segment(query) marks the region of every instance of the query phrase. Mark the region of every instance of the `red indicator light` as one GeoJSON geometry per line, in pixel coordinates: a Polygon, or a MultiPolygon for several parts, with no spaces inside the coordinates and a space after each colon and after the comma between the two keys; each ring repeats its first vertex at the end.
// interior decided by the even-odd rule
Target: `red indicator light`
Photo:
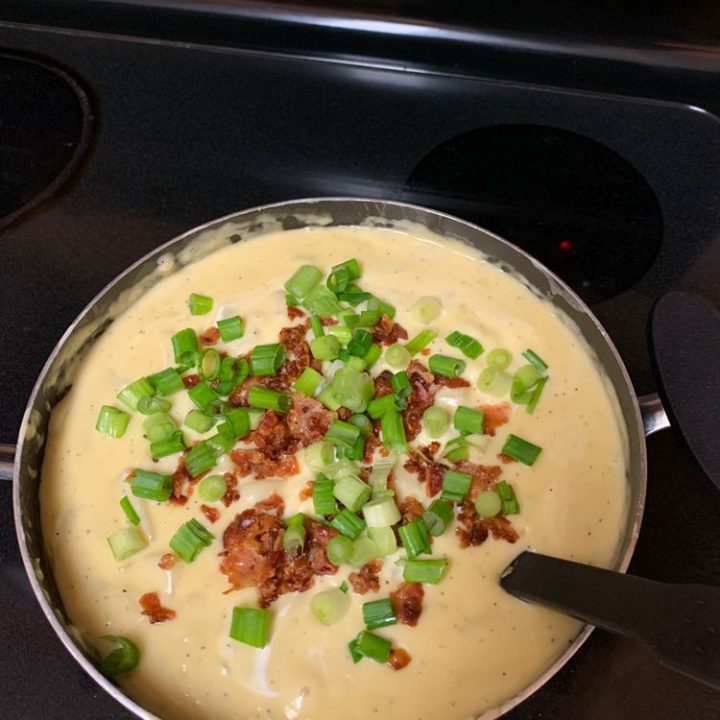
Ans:
{"type": "Polygon", "coordinates": [[[573,244],[571,240],[567,239],[562,239],[558,244],[559,249],[565,252],[570,252],[573,248],[573,244]]]}

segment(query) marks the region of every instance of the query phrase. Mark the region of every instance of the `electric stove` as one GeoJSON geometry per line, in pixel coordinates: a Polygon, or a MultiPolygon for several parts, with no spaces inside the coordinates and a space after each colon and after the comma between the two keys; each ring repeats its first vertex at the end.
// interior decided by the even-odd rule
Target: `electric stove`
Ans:
{"type": "MultiPolygon", "coordinates": [[[[521,13],[507,3],[485,2],[471,9],[452,2],[316,3],[68,2],[23,3],[7,0],[0,7],[0,384],[2,391],[0,441],[13,443],[35,378],[64,329],[102,287],[138,257],[188,228],[247,206],[298,197],[346,195],[398,199],[449,211],[497,232],[533,253],[568,281],[590,305],[615,341],[640,395],[654,390],[645,330],[654,300],[671,288],[695,291],[720,308],[720,17],[714,4],[619,9],[608,15],[572,2],[534,4],[521,13]]],[[[57,640],[36,604],[22,567],[13,529],[10,482],[0,484],[0,718],[129,718],[129,714],[86,677],[57,640]]],[[[556,678],[506,717],[514,719],[619,720],[720,717],[720,694],[664,669],[640,645],[597,631],[556,678]]],[[[720,495],[694,463],[673,429],[649,438],[649,500],[631,572],[662,581],[720,584],[720,495]]]]}

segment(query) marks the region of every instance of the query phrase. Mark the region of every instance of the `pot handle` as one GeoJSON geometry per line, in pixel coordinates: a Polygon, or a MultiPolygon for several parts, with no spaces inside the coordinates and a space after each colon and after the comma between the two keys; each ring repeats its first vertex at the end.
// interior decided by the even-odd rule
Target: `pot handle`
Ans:
{"type": "Polygon", "coordinates": [[[0,480],[13,480],[13,470],[16,447],[12,445],[0,444],[0,480]]]}
{"type": "Polygon", "coordinates": [[[646,437],[664,429],[670,427],[670,422],[659,396],[656,392],[638,397],[638,403],[643,423],[644,431],[646,437]]]}

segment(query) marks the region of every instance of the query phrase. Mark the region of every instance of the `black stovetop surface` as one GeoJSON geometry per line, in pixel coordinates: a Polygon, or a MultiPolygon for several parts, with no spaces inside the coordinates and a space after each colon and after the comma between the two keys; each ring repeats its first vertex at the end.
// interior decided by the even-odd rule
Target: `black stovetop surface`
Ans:
{"type": "MultiPolygon", "coordinates": [[[[653,301],[668,289],[690,289],[720,308],[720,222],[717,211],[718,157],[717,113],[718,57],[702,15],[683,16],[682,43],[672,44],[667,28],[640,43],[653,49],[652,58],[618,54],[624,60],[593,59],[563,67],[563,92],[552,93],[549,77],[559,58],[528,71],[510,80],[495,66],[505,26],[497,20],[486,71],[479,80],[467,73],[483,64],[479,48],[463,72],[453,75],[451,63],[432,77],[384,62],[372,67],[358,56],[340,62],[278,52],[274,47],[243,49],[239,37],[212,45],[188,45],[178,37],[130,38],[130,3],[106,3],[124,19],[123,36],[110,36],[98,3],[88,3],[74,31],[72,14],[57,18],[22,15],[19,2],[0,10],[0,51],[44,56],[75,73],[92,100],[87,119],[90,146],[72,177],[56,194],[0,232],[0,334],[1,442],[13,442],[35,377],[66,326],[107,282],[147,251],[192,226],[245,207],[294,197],[343,194],[415,200],[420,192],[407,181],[432,148],[479,125],[474,113],[493,113],[493,121],[548,125],[598,136],[616,130],[591,126],[592,107],[618,107],[617,125],[627,125],[609,144],[642,171],[660,201],[662,243],[652,251],[639,278],[592,298],[593,308],[617,345],[640,395],[654,389],[646,342],[646,319],[653,301]],[[559,104],[593,83],[608,84],[611,64],[631,105],[583,94],[569,115],[559,104]],[[541,70],[545,75],[541,92],[517,84],[541,70]],[[663,154],[681,146],[682,153],[663,165],[663,154]],[[651,148],[653,131],[661,136],[657,151],[651,148]],[[641,139],[630,134],[644,122],[641,139]],[[704,111],[682,107],[690,101],[704,111]]],[[[64,650],[38,609],[21,565],[13,529],[10,483],[0,484],[0,718],[129,718],[129,714],[94,685],[64,650]]],[[[720,694],[660,668],[639,645],[597,631],[571,662],[540,691],[509,715],[515,720],[589,720],[686,717],[702,720],[720,717],[720,694]]],[[[649,483],[646,516],[631,571],[661,581],[720,583],[720,496],[691,459],[673,429],[649,438],[649,483]]],[[[463,202],[423,189],[428,203],[463,211],[463,202]]],[[[236,7],[262,14],[262,7],[235,2],[236,7]]],[[[167,24],[167,34],[189,32],[178,24],[167,24]]],[[[468,215],[478,216],[484,206],[476,201],[468,215]]],[[[612,36],[629,53],[627,37],[612,36]]],[[[532,34],[513,27],[513,37],[532,34]]],[[[412,47],[397,45],[398,56],[412,47]]]]}

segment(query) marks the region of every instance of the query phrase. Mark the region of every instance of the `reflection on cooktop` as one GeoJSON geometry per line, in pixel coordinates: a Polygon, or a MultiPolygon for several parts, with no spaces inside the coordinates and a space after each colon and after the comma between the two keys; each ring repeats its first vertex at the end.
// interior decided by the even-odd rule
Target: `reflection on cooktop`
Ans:
{"type": "Polygon", "coordinates": [[[66,72],[33,58],[0,54],[0,90],[2,98],[0,105],[0,227],[7,225],[29,209],[56,192],[72,175],[87,146],[92,118],[88,96],[66,72]]]}
{"type": "Polygon", "coordinates": [[[408,179],[406,199],[448,211],[489,229],[529,251],[574,288],[582,298],[591,303],[614,296],[636,283],[648,270],[657,256],[662,240],[662,218],[658,201],[645,179],[624,159],[597,142],[568,131],[533,125],[503,125],[470,131],[437,147],[418,163],[408,179]]]}

